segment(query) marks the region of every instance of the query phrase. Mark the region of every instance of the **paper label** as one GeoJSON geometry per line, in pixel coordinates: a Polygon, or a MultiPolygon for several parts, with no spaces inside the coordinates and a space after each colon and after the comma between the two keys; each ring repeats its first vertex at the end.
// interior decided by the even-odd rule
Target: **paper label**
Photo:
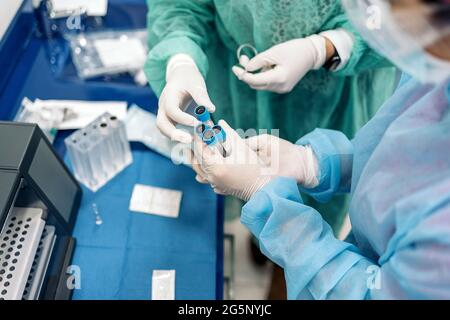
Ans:
{"type": "Polygon", "coordinates": [[[68,11],[75,10],[81,8],[86,9],[86,13],[90,16],[105,16],[107,13],[108,4],[108,0],[51,0],[53,10],[57,12],[62,11],[68,11]]]}
{"type": "Polygon", "coordinates": [[[134,69],[142,68],[145,63],[147,55],[146,50],[142,43],[139,39],[124,36],[119,39],[103,39],[95,40],[94,45],[97,51],[101,61],[104,67],[110,68],[127,67],[131,69],[136,68],[134,69]]]}
{"type": "Polygon", "coordinates": [[[175,270],[154,270],[152,277],[152,300],[175,300],[175,270]]]}
{"type": "Polygon", "coordinates": [[[173,218],[177,218],[179,215],[180,206],[182,195],[181,191],[160,188],[136,184],[134,187],[130,203],[129,210],[132,211],[150,214],[173,218]]]}

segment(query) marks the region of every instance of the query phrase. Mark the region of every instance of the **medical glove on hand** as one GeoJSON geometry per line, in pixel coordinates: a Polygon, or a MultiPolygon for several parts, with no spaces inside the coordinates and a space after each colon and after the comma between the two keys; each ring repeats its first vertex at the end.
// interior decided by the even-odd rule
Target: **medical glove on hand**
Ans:
{"type": "Polygon", "coordinates": [[[196,138],[194,148],[195,156],[199,163],[199,167],[194,165],[194,170],[198,173],[197,181],[206,180],[209,182],[216,193],[224,195],[231,195],[246,201],[250,199],[252,195],[258,191],[271,181],[274,177],[267,172],[266,168],[257,155],[237,133],[225,121],[221,120],[219,124],[225,131],[227,135],[227,149],[231,150],[231,154],[227,157],[223,157],[217,148],[205,145],[200,139],[196,138]]]}
{"type": "Polygon", "coordinates": [[[306,188],[312,188],[317,187],[319,183],[318,178],[318,161],[310,145],[306,146],[297,145],[272,135],[265,134],[256,136],[246,139],[247,145],[256,152],[259,158],[264,162],[266,166],[274,170],[275,175],[283,177],[294,178],[298,183],[306,188]]]}
{"type": "Polygon", "coordinates": [[[191,151],[189,158],[193,169],[196,174],[196,178],[195,176],[196,181],[202,184],[209,184],[209,183],[206,177],[207,177],[206,173],[203,170],[200,164],[199,160],[197,160],[193,151],[191,151]]]}
{"type": "Polygon", "coordinates": [[[296,39],[279,44],[257,55],[247,63],[246,59],[242,57],[240,63],[245,69],[245,70],[235,65],[232,69],[233,73],[241,80],[245,82],[252,88],[258,90],[265,90],[277,93],[289,93],[303,77],[311,70],[318,70],[326,63],[326,40],[323,36],[317,35],[313,35],[306,38],[296,39]],[[261,72],[255,74],[259,69],[261,72]]]}
{"type": "Polygon", "coordinates": [[[182,109],[191,98],[199,105],[205,106],[211,114],[215,111],[215,107],[209,97],[204,79],[192,58],[184,54],[178,54],[170,59],[167,66],[166,77],[166,85],[163,90],[159,100],[159,107],[157,117],[157,126],[162,133],[172,139],[184,143],[188,143],[192,142],[192,136],[188,133],[175,127],[176,124],[180,124],[193,127],[198,124],[198,120],[194,117],[184,112],[182,109]]]}

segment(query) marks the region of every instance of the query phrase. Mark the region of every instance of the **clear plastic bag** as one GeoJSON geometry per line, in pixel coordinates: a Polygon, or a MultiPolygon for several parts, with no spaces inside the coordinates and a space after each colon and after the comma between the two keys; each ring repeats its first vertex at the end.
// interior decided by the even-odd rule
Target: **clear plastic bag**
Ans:
{"type": "Polygon", "coordinates": [[[90,33],[83,33],[76,35],[65,35],[70,45],[72,58],[79,77],[85,79],[101,76],[118,74],[128,72],[134,74],[142,70],[146,60],[148,51],[147,40],[147,32],[144,28],[139,30],[123,31],[106,31],[90,33]]]}
{"type": "Polygon", "coordinates": [[[67,110],[61,109],[57,110],[48,108],[41,108],[36,106],[32,101],[25,97],[22,102],[21,106],[14,119],[15,122],[32,123],[36,123],[48,138],[50,142],[53,142],[57,134],[58,130],[58,126],[63,122],[64,118],[67,114],[67,110]]]}

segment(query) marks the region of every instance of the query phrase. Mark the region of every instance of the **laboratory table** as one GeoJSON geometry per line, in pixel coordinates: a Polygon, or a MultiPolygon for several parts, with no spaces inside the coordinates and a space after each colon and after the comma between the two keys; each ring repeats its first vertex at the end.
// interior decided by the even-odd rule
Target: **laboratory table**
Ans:
{"type": "MultiPolygon", "coordinates": [[[[73,299],[151,299],[152,270],[176,270],[176,299],[221,299],[223,290],[223,200],[214,194],[209,187],[196,183],[194,172],[188,167],[175,165],[169,160],[139,144],[132,143],[133,163],[97,192],[93,193],[84,188],[82,202],[75,225],[73,234],[77,242],[72,264],[80,273],[80,287],[73,290],[73,299]],[[168,218],[128,211],[133,186],[137,183],[183,191],[180,213],[178,218],[168,218]],[[94,203],[97,207],[103,223],[99,225],[95,224],[94,203]]],[[[50,41],[36,37],[33,14],[27,0],[9,30],[7,36],[0,45],[0,66],[4,74],[0,77],[0,119],[12,120],[25,96],[31,99],[67,99],[101,101],[126,101],[130,104],[135,103],[151,112],[156,112],[157,99],[149,87],[137,87],[128,77],[106,78],[83,81],[77,78],[66,43],[60,40],[50,41]]],[[[145,0],[110,0],[108,15],[104,23],[104,28],[145,28],[145,0]]],[[[64,139],[71,132],[59,132],[54,145],[61,157],[65,157],[64,139]]]]}

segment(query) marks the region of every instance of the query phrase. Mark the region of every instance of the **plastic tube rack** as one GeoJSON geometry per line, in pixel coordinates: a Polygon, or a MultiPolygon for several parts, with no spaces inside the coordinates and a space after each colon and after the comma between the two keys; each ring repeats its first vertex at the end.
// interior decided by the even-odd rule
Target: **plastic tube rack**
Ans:
{"type": "Polygon", "coordinates": [[[125,125],[118,118],[106,113],[89,124],[86,128],[78,130],[65,140],[69,156],[73,166],[75,177],[83,184],[91,190],[95,192],[109,181],[132,162],[132,156],[130,146],[126,134],[125,125]]]}

